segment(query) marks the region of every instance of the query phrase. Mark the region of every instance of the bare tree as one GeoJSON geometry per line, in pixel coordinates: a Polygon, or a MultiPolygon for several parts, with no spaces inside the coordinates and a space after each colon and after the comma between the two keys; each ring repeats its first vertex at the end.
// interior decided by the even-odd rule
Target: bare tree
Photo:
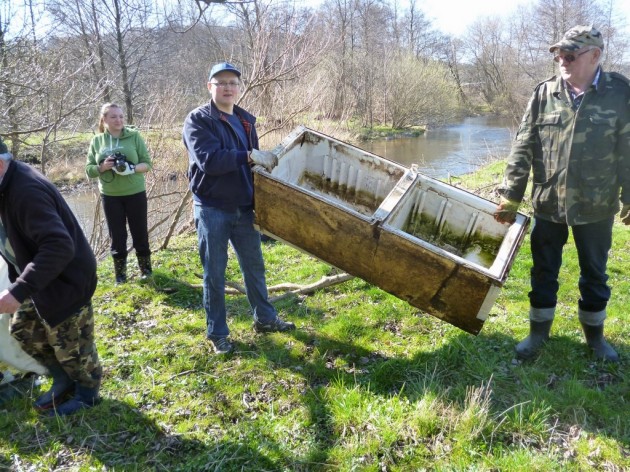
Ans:
{"type": "Polygon", "coordinates": [[[0,62],[2,66],[0,78],[0,95],[5,113],[0,117],[1,128],[6,130],[11,143],[11,150],[16,158],[39,162],[44,174],[55,143],[65,140],[64,133],[59,134],[60,129],[70,127],[81,110],[94,101],[94,89],[85,88],[82,79],[82,71],[86,68],[85,64],[73,64],[64,53],[64,48],[59,47],[43,48],[50,39],[42,40],[37,36],[35,14],[32,8],[26,17],[31,21],[20,26],[15,35],[9,40],[6,35],[9,23],[5,21],[0,36],[0,62]]]}
{"type": "Polygon", "coordinates": [[[480,19],[470,27],[465,38],[466,49],[475,73],[473,81],[478,82],[485,104],[495,111],[518,118],[532,90],[536,83],[555,74],[556,68],[549,53],[549,45],[557,42],[569,28],[578,24],[595,26],[602,31],[607,43],[604,49],[605,57],[603,65],[606,70],[622,67],[621,61],[628,46],[627,40],[619,35],[617,26],[624,20],[614,11],[614,3],[610,0],[602,7],[601,2],[581,0],[540,0],[531,7],[521,7],[510,19],[484,18],[480,19]]]}
{"type": "Polygon", "coordinates": [[[245,82],[240,101],[247,104],[247,108],[253,111],[256,115],[266,117],[266,121],[262,124],[266,130],[286,127],[297,114],[309,109],[309,102],[301,100],[287,100],[294,85],[317,65],[320,55],[327,49],[327,43],[316,36],[313,26],[315,18],[309,12],[291,5],[272,9],[273,2],[257,0],[253,0],[247,3],[240,3],[229,8],[237,20],[236,25],[243,41],[237,58],[242,66],[245,82]]]}
{"type": "Polygon", "coordinates": [[[444,53],[449,49],[448,43],[449,39],[444,35],[435,30],[430,22],[422,11],[418,7],[417,0],[409,0],[409,6],[403,17],[403,28],[405,35],[405,41],[402,47],[407,49],[417,56],[417,58],[436,58],[443,57],[444,53]]]}
{"type": "Polygon", "coordinates": [[[463,42],[456,38],[449,38],[445,62],[455,83],[456,88],[460,103],[467,109],[471,108],[470,102],[465,92],[460,70],[460,55],[462,54],[463,42]]]}
{"type": "Polygon", "coordinates": [[[473,60],[473,65],[475,72],[474,80],[481,85],[480,89],[485,103],[496,111],[501,113],[500,103],[505,101],[510,92],[508,69],[505,65],[505,61],[510,57],[508,50],[512,49],[505,36],[505,30],[503,22],[497,18],[485,18],[477,21],[471,26],[465,39],[469,53],[473,60]]]}
{"type": "Polygon", "coordinates": [[[109,73],[108,59],[105,52],[105,43],[100,22],[99,0],[53,0],[48,5],[49,10],[53,16],[70,36],[80,40],[78,44],[71,47],[77,58],[89,57],[89,60],[93,83],[100,84],[103,90],[103,101],[108,102],[113,101],[112,94],[113,77],[109,73]]]}
{"type": "Polygon", "coordinates": [[[92,83],[101,84],[104,89],[103,100],[110,101],[121,99],[124,104],[128,123],[133,124],[138,103],[146,89],[144,74],[148,71],[147,65],[156,52],[159,43],[160,21],[154,10],[154,4],[149,0],[52,0],[49,5],[49,11],[57,22],[59,30],[80,39],[78,53],[83,56],[91,58],[92,83]]]}
{"type": "Polygon", "coordinates": [[[320,28],[322,34],[327,30],[330,37],[336,38],[324,63],[326,77],[322,80],[328,79],[328,83],[322,82],[323,86],[332,91],[332,99],[329,107],[323,110],[323,116],[334,119],[344,119],[351,103],[350,96],[353,72],[352,57],[354,53],[356,38],[354,25],[356,12],[355,0],[330,0],[324,6],[324,18],[320,28]]]}

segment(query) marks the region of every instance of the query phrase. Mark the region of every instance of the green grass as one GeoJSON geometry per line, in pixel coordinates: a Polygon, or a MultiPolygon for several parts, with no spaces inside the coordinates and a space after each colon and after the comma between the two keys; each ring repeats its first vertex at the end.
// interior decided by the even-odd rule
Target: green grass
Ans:
{"type": "Polygon", "coordinates": [[[416,137],[425,133],[426,129],[422,126],[415,126],[407,128],[393,128],[390,126],[377,125],[369,128],[365,127],[358,127],[356,130],[358,141],[365,141],[379,139],[401,137],[416,137]]]}
{"type": "MultiPolygon", "coordinates": [[[[475,337],[418,310],[357,278],[306,297],[286,299],[275,304],[281,315],[297,324],[299,330],[286,334],[255,335],[246,299],[243,295],[228,296],[229,323],[237,352],[224,357],[213,356],[204,338],[205,324],[195,235],[185,235],[174,240],[170,248],[154,254],[154,280],[140,283],[134,259],[130,258],[130,283],[114,287],[112,262],[105,260],[99,265],[99,285],[94,299],[99,350],[105,370],[101,405],[65,419],[40,418],[30,407],[31,397],[11,401],[0,417],[0,468],[23,470],[306,471],[510,470],[569,471],[630,469],[629,359],[630,253],[630,228],[616,224],[609,268],[613,292],[605,334],[623,358],[620,365],[607,365],[594,361],[584,343],[577,318],[577,257],[571,242],[566,248],[558,313],[550,341],[538,358],[525,364],[514,361],[513,346],[528,333],[529,247],[526,239],[508,279],[480,334],[475,337]]],[[[284,282],[307,284],[333,272],[330,267],[280,243],[264,243],[269,286],[284,282]]],[[[237,262],[231,254],[227,278],[241,283],[237,262]]],[[[475,186],[502,171],[493,165],[475,186]]]]}

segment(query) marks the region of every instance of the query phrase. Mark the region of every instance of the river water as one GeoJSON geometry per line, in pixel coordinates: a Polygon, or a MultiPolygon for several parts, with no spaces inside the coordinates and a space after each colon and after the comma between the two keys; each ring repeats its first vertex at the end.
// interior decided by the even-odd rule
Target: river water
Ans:
{"type": "Polygon", "coordinates": [[[467,117],[461,123],[445,127],[430,130],[418,137],[407,137],[361,143],[359,147],[380,156],[397,162],[407,167],[417,163],[420,172],[436,178],[444,178],[450,175],[459,175],[471,172],[493,159],[506,158],[510,148],[513,130],[507,126],[505,119],[489,116],[467,117]]]}
{"type": "MultiPolygon", "coordinates": [[[[409,167],[416,163],[420,172],[436,178],[444,178],[450,175],[455,176],[471,172],[493,159],[505,158],[509,151],[513,130],[506,125],[506,121],[495,117],[482,116],[466,118],[459,124],[430,130],[418,137],[404,137],[359,143],[358,147],[409,167]]],[[[164,236],[171,221],[170,217],[176,208],[186,190],[187,184],[184,177],[175,181],[169,180],[149,183],[149,226],[153,240],[159,240],[164,236]]],[[[108,238],[99,201],[98,192],[95,187],[91,190],[64,195],[83,228],[97,254],[104,254],[107,250],[108,238]],[[98,225],[94,229],[94,221],[99,221],[98,225]]],[[[190,211],[183,215],[182,225],[190,220],[190,211]]]]}

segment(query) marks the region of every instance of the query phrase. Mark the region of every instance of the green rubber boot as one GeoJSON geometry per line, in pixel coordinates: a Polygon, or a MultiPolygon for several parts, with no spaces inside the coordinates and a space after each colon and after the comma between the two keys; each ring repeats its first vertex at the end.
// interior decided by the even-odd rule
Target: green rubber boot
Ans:
{"type": "Polygon", "coordinates": [[[530,359],[536,356],[542,347],[549,339],[549,335],[553,320],[543,321],[530,321],[530,332],[529,336],[519,343],[515,348],[517,357],[521,359],[530,359]]]}
{"type": "Polygon", "coordinates": [[[537,355],[541,347],[548,341],[550,331],[555,315],[555,307],[545,308],[537,308],[530,306],[529,314],[530,324],[530,335],[522,341],[515,347],[517,358],[522,359],[530,359],[537,355]]]}
{"type": "Polygon", "coordinates": [[[596,326],[591,326],[584,323],[581,323],[586,340],[588,345],[597,359],[607,362],[611,362],[615,363],[619,362],[619,355],[605,339],[603,335],[604,328],[604,324],[596,326]]]}

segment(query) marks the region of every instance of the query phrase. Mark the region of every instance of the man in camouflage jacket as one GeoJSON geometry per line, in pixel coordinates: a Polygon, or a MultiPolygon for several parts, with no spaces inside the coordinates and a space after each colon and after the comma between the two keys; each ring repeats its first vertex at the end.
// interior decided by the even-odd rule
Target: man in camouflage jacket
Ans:
{"type": "Polygon", "coordinates": [[[499,191],[501,199],[494,219],[510,224],[524,195],[530,172],[533,180],[532,199],[535,221],[531,236],[532,260],[530,302],[530,335],[515,347],[518,357],[526,359],[534,356],[548,339],[557,304],[558,276],[562,260],[562,250],[571,227],[578,253],[580,268],[578,314],[588,344],[598,359],[617,362],[618,355],[602,336],[610,288],[607,284],[606,264],[612,241],[612,227],[615,215],[622,204],[621,221],[630,225],[630,82],[620,74],[604,72],[599,65],[604,45],[601,33],[591,26],[575,26],[550,48],[559,67],[560,77],[554,77],[539,84],[528,104],[509,157],[503,185],[499,191]]]}

